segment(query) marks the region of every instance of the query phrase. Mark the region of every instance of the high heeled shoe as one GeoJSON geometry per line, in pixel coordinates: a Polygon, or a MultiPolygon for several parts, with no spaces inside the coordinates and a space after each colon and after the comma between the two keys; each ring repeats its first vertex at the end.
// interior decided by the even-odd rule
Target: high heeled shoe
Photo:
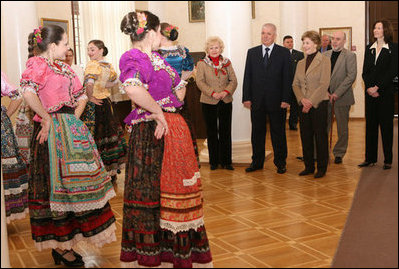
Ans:
{"type": "Polygon", "coordinates": [[[60,265],[62,261],[63,262],[65,266],[72,267],[79,267],[84,266],[84,261],[76,256],[74,251],[73,251],[75,258],[75,260],[71,261],[68,260],[63,257],[63,256],[71,251],[67,250],[64,250],[62,254],[53,249],[52,250],[52,256],[56,265],[60,265]]]}

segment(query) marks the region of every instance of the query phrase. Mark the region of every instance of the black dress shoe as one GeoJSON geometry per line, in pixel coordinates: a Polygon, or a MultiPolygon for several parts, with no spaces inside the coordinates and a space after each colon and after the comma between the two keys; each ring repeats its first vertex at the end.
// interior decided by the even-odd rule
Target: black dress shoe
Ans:
{"type": "Polygon", "coordinates": [[[263,169],[263,167],[257,167],[252,165],[244,170],[247,172],[252,172],[258,170],[263,169]]]}
{"type": "Polygon", "coordinates": [[[216,170],[218,167],[218,165],[210,165],[210,170],[216,170]]]}
{"type": "Polygon", "coordinates": [[[314,178],[319,178],[323,177],[326,173],[325,171],[317,171],[315,175],[314,174],[314,178]]]}
{"type": "Polygon", "coordinates": [[[282,174],[284,174],[287,170],[285,166],[280,166],[282,167],[278,167],[277,172],[277,173],[282,174]]]}
{"type": "Polygon", "coordinates": [[[223,168],[229,170],[234,170],[234,166],[233,168],[231,164],[227,164],[229,165],[222,165],[223,168]]]}
{"type": "Polygon", "coordinates": [[[69,252],[69,250],[66,250],[61,254],[55,250],[53,248],[52,250],[52,254],[54,261],[56,265],[60,265],[62,261],[66,266],[71,267],[79,267],[84,266],[84,261],[81,259],[75,256],[75,260],[71,261],[68,260],[63,257],[63,256],[69,252]]]}
{"type": "Polygon", "coordinates": [[[311,174],[314,174],[314,168],[313,170],[311,169],[306,169],[299,173],[299,176],[303,176],[311,174]]]}
{"type": "Polygon", "coordinates": [[[334,163],[337,164],[343,163],[342,162],[342,157],[335,157],[334,163]]]}
{"type": "Polygon", "coordinates": [[[386,164],[388,163],[384,164],[383,168],[384,170],[391,169],[392,164],[391,166],[391,164],[386,164]]]}
{"type": "Polygon", "coordinates": [[[372,162],[364,161],[364,162],[358,165],[358,167],[362,167],[373,166],[376,164],[372,162]]]}

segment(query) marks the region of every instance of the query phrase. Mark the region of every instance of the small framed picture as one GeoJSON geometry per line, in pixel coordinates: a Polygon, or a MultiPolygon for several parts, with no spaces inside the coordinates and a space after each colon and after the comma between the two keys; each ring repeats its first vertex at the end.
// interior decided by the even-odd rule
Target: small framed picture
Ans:
{"type": "Polygon", "coordinates": [[[205,20],[205,1],[188,1],[189,17],[189,22],[204,22],[205,20]]]}
{"type": "Polygon", "coordinates": [[[339,31],[341,31],[345,33],[346,37],[346,42],[344,46],[347,50],[351,51],[352,47],[352,27],[332,27],[330,28],[319,28],[319,31],[320,37],[324,35],[328,35],[330,37],[330,41],[334,32],[339,31]]]}
{"type": "Polygon", "coordinates": [[[69,37],[69,21],[67,20],[56,19],[48,18],[41,18],[41,26],[45,26],[54,24],[55,25],[61,26],[65,31],[66,32],[68,37],[69,37]]]}

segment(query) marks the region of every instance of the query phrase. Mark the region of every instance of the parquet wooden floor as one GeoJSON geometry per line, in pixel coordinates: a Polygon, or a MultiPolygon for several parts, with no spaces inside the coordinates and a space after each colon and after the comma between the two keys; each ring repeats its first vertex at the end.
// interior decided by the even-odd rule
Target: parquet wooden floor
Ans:
{"type": "MultiPolygon", "coordinates": [[[[272,159],[267,161],[263,170],[250,173],[245,173],[245,167],[236,166],[234,171],[220,169],[211,171],[208,165],[202,165],[201,172],[204,193],[205,221],[215,267],[247,268],[288,267],[329,267],[336,249],[352,200],[361,172],[357,164],[363,161],[364,154],[365,120],[350,120],[350,134],[348,150],[342,164],[336,165],[331,160],[326,177],[315,180],[312,175],[299,178],[298,173],[303,170],[304,164],[295,158],[302,155],[299,131],[291,131],[287,129],[288,154],[287,163],[287,171],[284,175],[277,174],[272,159]]],[[[12,267],[34,267],[49,268],[55,266],[49,250],[39,252],[35,249],[31,237],[29,219],[12,222],[8,227],[10,258],[12,267]]],[[[110,202],[117,220],[117,241],[100,249],[81,243],[74,249],[84,256],[86,267],[105,267],[116,268],[120,267],[119,259],[122,221],[122,204],[124,174],[118,175],[118,196],[110,202]]],[[[271,150],[270,133],[268,133],[266,147],[271,150]]],[[[373,169],[381,169],[382,163],[373,169]]],[[[338,138],[334,133],[333,142],[338,138]]],[[[203,141],[199,141],[200,147],[203,141]]]]}

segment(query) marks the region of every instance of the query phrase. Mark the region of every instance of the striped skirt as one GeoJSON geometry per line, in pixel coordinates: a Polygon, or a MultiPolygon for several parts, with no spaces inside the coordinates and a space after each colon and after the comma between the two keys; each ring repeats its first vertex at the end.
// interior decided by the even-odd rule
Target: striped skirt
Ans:
{"type": "Polygon", "coordinates": [[[106,169],[111,176],[115,176],[118,170],[124,168],[126,160],[127,148],[126,142],[124,138],[124,132],[122,127],[116,117],[114,116],[112,104],[109,98],[105,99],[102,99],[103,103],[101,106],[95,104],[89,101],[86,106],[81,118],[82,121],[86,124],[94,138],[99,152],[106,169]]]}
{"type": "Polygon", "coordinates": [[[31,225],[32,237],[38,250],[49,248],[71,249],[77,243],[82,240],[101,248],[104,244],[116,241],[115,231],[116,229],[114,215],[108,202],[102,208],[80,212],[67,212],[51,211],[49,198],[51,190],[49,152],[48,143],[39,144],[36,138],[41,128],[39,123],[35,122],[31,143],[31,154],[29,172],[29,208],[31,225]]]}
{"type": "Polygon", "coordinates": [[[25,218],[28,212],[28,173],[27,168],[19,151],[17,142],[10,119],[9,118],[6,113],[6,109],[2,105],[1,116],[1,154],[2,164],[3,182],[6,213],[6,219],[9,224],[12,220],[25,218]]]}
{"type": "Polygon", "coordinates": [[[133,126],[129,142],[128,159],[126,170],[124,200],[121,260],[124,267],[136,267],[140,266],[153,267],[178,267],[182,268],[199,267],[213,267],[212,259],[208,240],[203,220],[202,194],[200,177],[189,129],[181,115],[173,113],[164,113],[169,127],[170,133],[162,139],[157,140],[154,135],[156,122],[143,122],[133,126]]]}

